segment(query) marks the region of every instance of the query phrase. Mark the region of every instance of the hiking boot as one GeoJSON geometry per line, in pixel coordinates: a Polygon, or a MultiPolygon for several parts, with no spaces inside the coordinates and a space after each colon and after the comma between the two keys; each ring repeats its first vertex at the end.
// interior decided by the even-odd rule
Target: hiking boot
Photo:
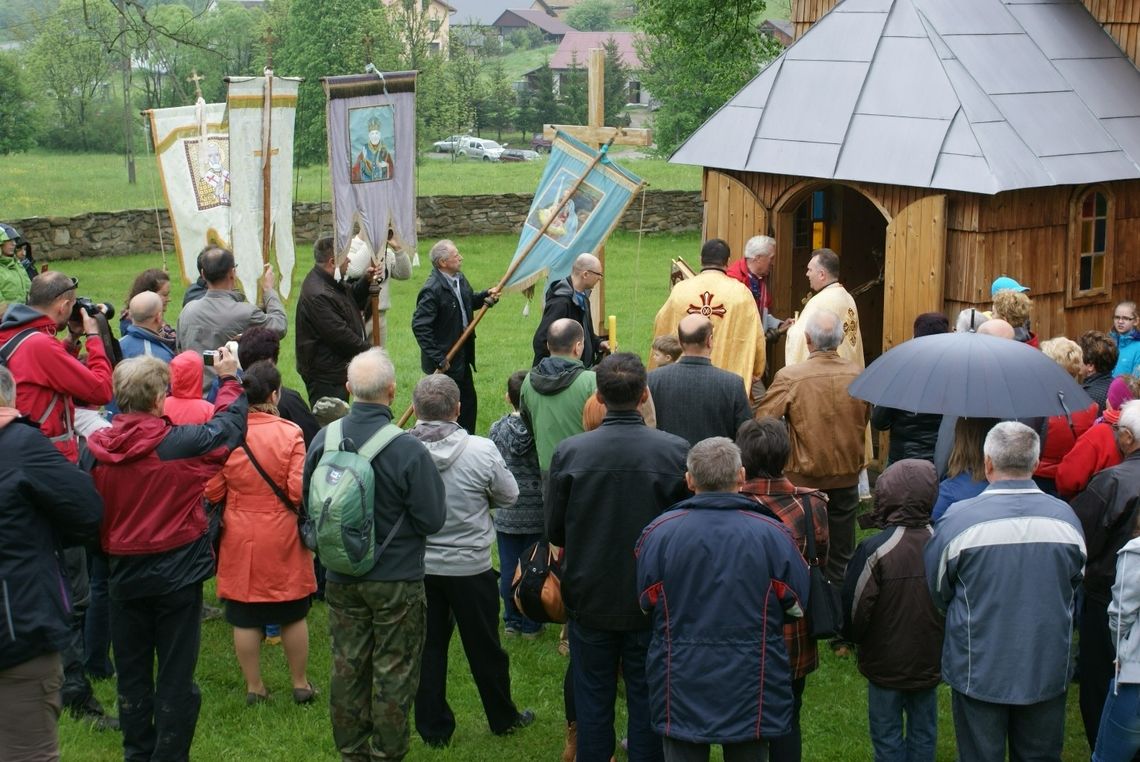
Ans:
{"type": "Polygon", "coordinates": [[[100,731],[119,730],[120,726],[117,718],[107,714],[102,706],[94,696],[89,696],[82,704],[67,706],[68,712],[76,720],[88,723],[93,728],[100,731]]]}

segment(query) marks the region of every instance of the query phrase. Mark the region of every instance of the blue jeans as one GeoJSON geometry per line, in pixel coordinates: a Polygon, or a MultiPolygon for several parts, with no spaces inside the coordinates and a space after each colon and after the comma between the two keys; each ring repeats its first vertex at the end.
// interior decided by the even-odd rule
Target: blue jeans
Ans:
{"type": "Polygon", "coordinates": [[[905,691],[882,688],[868,681],[868,717],[875,762],[931,762],[935,759],[937,728],[937,697],[936,688],[914,691],[905,691]],[[906,717],[904,738],[904,712],[906,717]]]}
{"type": "Polygon", "coordinates": [[[512,534],[496,532],[501,571],[499,583],[500,595],[503,602],[503,620],[506,627],[522,633],[535,633],[542,630],[542,624],[533,621],[521,614],[514,604],[511,593],[511,586],[520,555],[541,538],[541,534],[512,534]]]}
{"type": "Polygon", "coordinates": [[[952,710],[959,759],[971,762],[1005,762],[1007,750],[1009,762],[1025,762],[1029,760],[1059,760],[1063,749],[1066,705],[1066,694],[1027,705],[996,704],[974,699],[954,690],[952,694],[952,710]]]}
{"type": "Polygon", "coordinates": [[[1140,684],[1116,684],[1115,679],[1110,686],[1101,715],[1099,730],[1092,758],[1093,762],[1129,762],[1140,748],[1140,684]]]}
{"type": "Polygon", "coordinates": [[[568,626],[577,720],[577,762],[608,762],[615,751],[614,712],[620,663],[626,690],[627,711],[628,759],[632,762],[663,762],[662,739],[651,729],[646,668],[647,651],[651,636],[651,631],[612,631],[589,628],[571,619],[568,626]]]}

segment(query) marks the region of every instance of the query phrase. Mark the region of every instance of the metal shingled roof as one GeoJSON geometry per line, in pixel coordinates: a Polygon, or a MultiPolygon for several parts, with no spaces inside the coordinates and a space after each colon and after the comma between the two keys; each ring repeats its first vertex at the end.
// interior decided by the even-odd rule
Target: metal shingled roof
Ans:
{"type": "Polygon", "coordinates": [[[674,153],[671,162],[718,168],[994,194],[1014,189],[1140,178],[1140,73],[1078,0],[843,0],[717,112],[674,153]]]}

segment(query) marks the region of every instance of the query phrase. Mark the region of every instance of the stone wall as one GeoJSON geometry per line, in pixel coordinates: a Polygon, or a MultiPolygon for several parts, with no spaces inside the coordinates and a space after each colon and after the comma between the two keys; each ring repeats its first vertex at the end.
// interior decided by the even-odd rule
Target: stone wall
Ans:
{"type": "MultiPolygon", "coordinates": [[[[169,216],[165,210],[130,210],[119,212],[99,212],[70,217],[39,217],[9,221],[33,247],[36,260],[74,259],[79,257],[151,252],[173,248],[169,216]]],[[[427,241],[440,238],[499,233],[517,234],[530,208],[532,194],[502,194],[498,195],[419,197],[420,239],[427,241]]],[[[648,233],[678,233],[699,230],[702,222],[702,209],[699,191],[647,191],[644,196],[644,230],[648,233]]],[[[332,228],[330,204],[305,203],[294,206],[294,233],[299,242],[311,242],[332,228]]],[[[620,223],[622,230],[637,231],[641,220],[643,200],[639,196],[630,206],[620,223]]]]}

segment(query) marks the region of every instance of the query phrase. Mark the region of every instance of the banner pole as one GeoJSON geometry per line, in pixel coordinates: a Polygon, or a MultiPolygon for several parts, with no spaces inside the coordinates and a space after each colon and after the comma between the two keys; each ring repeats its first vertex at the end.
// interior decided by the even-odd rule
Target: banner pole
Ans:
{"type": "MultiPolygon", "coordinates": [[[[501,290],[546,233],[548,229],[588,176],[604,158],[608,149],[614,143],[615,135],[605,143],[586,169],[559,201],[554,211],[542,226],[537,234],[526,246],[520,256],[514,259],[495,287],[501,290]]],[[[445,361],[449,364],[471,335],[488,310],[490,305],[484,304],[469,322],[464,331],[447,353],[445,361]]],[[[402,428],[414,413],[414,406],[409,406],[396,424],[402,428]]],[[[435,373],[442,373],[442,370],[437,368],[435,373]]]]}

